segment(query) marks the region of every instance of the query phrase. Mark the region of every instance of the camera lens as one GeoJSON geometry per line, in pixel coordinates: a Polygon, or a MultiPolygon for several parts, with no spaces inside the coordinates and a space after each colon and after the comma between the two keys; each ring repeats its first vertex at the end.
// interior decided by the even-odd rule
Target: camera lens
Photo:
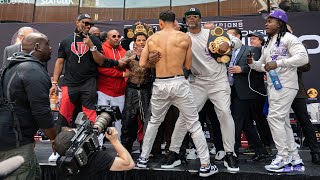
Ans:
{"type": "Polygon", "coordinates": [[[108,113],[104,112],[102,112],[97,118],[95,123],[94,125],[99,127],[100,130],[102,130],[106,129],[108,125],[112,122],[112,118],[108,113]]]}

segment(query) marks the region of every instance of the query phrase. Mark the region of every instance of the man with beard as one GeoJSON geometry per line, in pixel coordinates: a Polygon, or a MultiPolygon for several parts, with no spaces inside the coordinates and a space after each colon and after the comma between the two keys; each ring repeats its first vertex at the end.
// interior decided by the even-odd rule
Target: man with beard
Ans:
{"type": "MultiPolygon", "coordinates": [[[[199,9],[195,8],[191,8],[185,12],[186,22],[188,26],[188,30],[187,34],[191,37],[192,43],[192,64],[191,71],[195,78],[194,82],[190,84],[192,93],[195,98],[195,105],[198,112],[201,110],[208,99],[213,103],[220,125],[225,154],[224,161],[224,166],[231,172],[237,172],[239,169],[234,152],[235,136],[235,128],[233,119],[231,115],[230,106],[230,94],[231,92],[228,79],[226,65],[219,62],[211,56],[207,47],[210,30],[201,28],[201,13],[199,9]]],[[[172,141],[169,150],[178,153],[181,144],[187,132],[187,129],[184,122],[186,118],[183,114],[181,114],[176,123],[174,132],[172,136],[172,141]]],[[[224,54],[228,48],[233,48],[238,49],[241,45],[241,41],[237,38],[231,36],[231,42],[222,42],[219,49],[220,53],[224,54]]]]}
{"type": "Polygon", "coordinates": [[[62,91],[62,96],[59,114],[58,123],[59,126],[69,126],[74,111],[77,103],[81,102],[83,111],[91,121],[95,122],[96,116],[95,106],[97,102],[96,81],[98,74],[97,67],[101,66],[105,67],[118,66],[122,67],[125,63],[122,61],[116,61],[105,58],[102,53],[102,49],[100,41],[97,37],[89,34],[88,33],[93,24],[91,22],[91,17],[87,14],[80,14],[76,21],[76,29],[73,34],[67,37],[61,42],[59,47],[58,58],[55,65],[52,84],[53,85],[50,90],[50,94],[56,93],[58,81],[64,67],[65,68],[64,81],[64,85],[61,87],[62,91]]]}
{"type": "MultiPolygon", "coordinates": [[[[160,60],[155,64],[156,72],[156,78],[153,84],[151,102],[151,113],[152,115],[147,127],[143,142],[142,152],[138,161],[137,166],[142,168],[147,166],[149,155],[160,125],[164,120],[166,114],[170,106],[173,105],[177,107],[182,115],[185,117],[178,125],[189,131],[197,149],[201,164],[199,175],[203,177],[209,176],[218,172],[218,168],[214,164],[210,164],[210,159],[208,147],[199,120],[198,112],[195,105],[195,99],[191,93],[189,81],[184,78],[183,68],[190,70],[192,62],[191,45],[192,43],[190,37],[184,33],[174,29],[175,14],[170,11],[165,11],[160,13],[159,18],[159,23],[161,31],[156,33],[149,38],[146,45],[143,49],[139,64],[144,68],[154,66],[147,59],[149,52],[159,51],[161,55],[160,60]]],[[[161,167],[164,168],[173,168],[181,164],[176,152],[170,152],[169,158],[166,161],[161,167]]],[[[181,142],[186,134],[186,131],[182,138],[181,142]]],[[[174,143],[172,140],[171,145],[174,143]]]]}
{"type": "Polygon", "coordinates": [[[47,36],[40,33],[31,33],[22,40],[22,52],[15,53],[8,61],[8,65],[4,70],[1,79],[1,94],[1,116],[7,107],[13,108],[12,114],[13,120],[6,121],[7,117],[1,117],[0,126],[0,162],[14,156],[19,155],[23,157],[24,163],[16,170],[6,178],[11,179],[40,179],[40,166],[38,165],[36,156],[34,152],[34,135],[40,127],[53,144],[56,136],[56,131],[50,107],[49,96],[49,90],[51,86],[50,78],[42,63],[51,59],[51,49],[47,36]]]}
{"type": "Polygon", "coordinates": [[[278,151],[276,158],[272,161],[270,165],[266,165],[265,169],[272,172],[281,172],[304,171],[304,164],[298,153],[298,150],[295,142],[289,117],[291,105],[299,89],[297,71],[298,67],[308,63],[309,62],[307,51],[298,38],[287,31],[288,18],[285,12],[279,10],[275,10],[269,14],[265,26],[268,39],[262,50],[262,54],[258,62],[249,57],[247,61],[250,67],[258,71],[267,71],[268,90],[269,112],[267,118],[275,145],[278,151]],[[274,76],[269,75],[271,70],[275,71],[279,80],[278,83],[272,83],[275,81],[274,76]]]}
{"type": "MultiPolygon", "coordinates": [[[[97,88],[98,86],[98,105],[106,105],[119,106],[121,112],[123,111],[125,96],[124,97],[126,85],[125,78],[128,77],[128,72],[126,72],[124,68],[119,69],[119,68],[112,67],[108,68],[98,67],[99,74],[97,88]]],[[[104,57],[119,60],[125,56],[126,50],[121,47],[120,42],[121,36],[117,30],[109,30],[106,40],[102,45],[103,53],[104,57]]],[[[121,120],[115,121],[115,126],[119,134],[119,140],[121,135],[121,120]]]]}

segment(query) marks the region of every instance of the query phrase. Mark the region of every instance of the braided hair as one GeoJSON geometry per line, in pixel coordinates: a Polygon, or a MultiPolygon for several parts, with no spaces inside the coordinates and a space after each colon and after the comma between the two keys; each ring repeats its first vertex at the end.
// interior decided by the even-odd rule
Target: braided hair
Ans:
{"type": "MultiPolygon", "coordinates": [[[[277,47],[279,47],[280,43],[281,36],[282,37],[287,33],[285,32],[289,32],[287,28],[287,27],[286,23],[278,19],[277,20],[278,22],[280,27],[278,28],[280,29],[278,33],[276,44],[277,44],[277,47]]],[[[264,46],[265,47],[267,47],[272,37],[269,35],[268,34],[268,38],[264,46]]]]}

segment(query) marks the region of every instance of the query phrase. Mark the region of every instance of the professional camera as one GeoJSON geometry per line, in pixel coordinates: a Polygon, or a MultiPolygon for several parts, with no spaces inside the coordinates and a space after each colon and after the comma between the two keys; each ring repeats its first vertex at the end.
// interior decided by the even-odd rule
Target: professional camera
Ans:
{"type": "Polygon", "coordinates": [[[75,121],[78,127],[74,136],[71,140],[71,145],[66,152],[64,156],[62,156],[57,160],[57,164],[60,170],[70,175],[76,174],[80,172],[80,168],[87,164],[90,155],[94,152],[100,149],[98,138],[98,134],[104,131],[108,132],[108,127],[111,123],[117,119],[121,119],[121,114],[118,106],[97,106],[96,109],[97,115],[96,121],[93,126],[91,121],[87,119],[87,116],[82,112],[79,113],[75,121]],[[98,129],[101,131],[99,133],[98,129]]]}

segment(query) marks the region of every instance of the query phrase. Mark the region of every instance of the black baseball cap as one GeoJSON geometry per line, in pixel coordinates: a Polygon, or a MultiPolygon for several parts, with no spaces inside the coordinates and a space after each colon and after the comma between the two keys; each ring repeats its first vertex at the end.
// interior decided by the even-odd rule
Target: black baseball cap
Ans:
{"type": "Polygon", "coordinates": [[[250,34],[248,34],[248,37],[254,36],[258,37],[262,42],[264,40],[264,36],[266,36],[262,33],[257,31],[255,32],[254,32],[250,34]]]}
{"type": "Polygon", "coordinates": [[[83,19],[91,19],[91,16],[88,14],[80,14],[77,18],[78,22],[79,21],[83,19]]]}
{"type": "Polygon", "coordinates": [[[201,17],[201,13],[199,9],[197,8],[192,8],[188,9],[185,13],[185,16],[192,15],[199,15],[200,19],[201,17]]]}

